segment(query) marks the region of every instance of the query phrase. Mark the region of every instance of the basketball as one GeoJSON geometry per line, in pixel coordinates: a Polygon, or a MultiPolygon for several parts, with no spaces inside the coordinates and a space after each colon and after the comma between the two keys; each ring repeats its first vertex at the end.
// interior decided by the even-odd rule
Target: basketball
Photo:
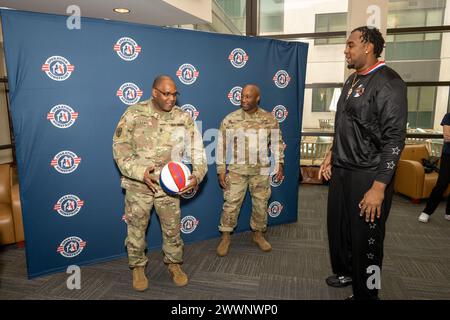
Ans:
{"type": "Polygon", "coordinates": [[[180,162],[171,161],[164,166],[161,171],[160,178],[160,184],[163,190],[168,194],[173,195],[177,193],[182,189],[189,183],[188,178],[191,174],[190,169],[184,164],[180,162]]]}

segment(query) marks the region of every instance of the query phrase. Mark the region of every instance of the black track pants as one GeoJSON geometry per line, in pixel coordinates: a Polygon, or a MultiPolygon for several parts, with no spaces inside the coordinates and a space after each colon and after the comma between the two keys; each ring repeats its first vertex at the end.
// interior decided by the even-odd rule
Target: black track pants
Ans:
{"type": "Polygon", "coordinates": [[[333,168],[329,189],[327,212],[327,219],[329,246],[332,269],[334,274],[351,276],[354,295],[356,299],[373,299],[378,297],[378,292],[376,288],[369,289],[366,280],[374,274],[372,265],[381,269],[383,256],[383,245],[385,234],[385,223],[388,217],[392,201],[393,191],[393,181],[386,187],[384,200],[382,206],[380,219],[376,218],[373,224],[365,221],[365,217],[360,217],[359,203],[372,185],[376,172],[360,172],[339,168],[333,168]],[[366,271],[369,267],[370,272],[366,271]]]}
{"type": "MultiPolygon", "coordinates": [[[[434,213],[434,212],[438,206],[442,199],[443,194],[447,188],[450,181],[450,155],[446,154],[442,154],[440,162],[440,167],[439,174],[437,182],[432,191],[429,198],[423,211],[424,212],[430,215],[434,213]]],[[[447,200],[446,214],[450,214],[450,195],[447,200]]]]}

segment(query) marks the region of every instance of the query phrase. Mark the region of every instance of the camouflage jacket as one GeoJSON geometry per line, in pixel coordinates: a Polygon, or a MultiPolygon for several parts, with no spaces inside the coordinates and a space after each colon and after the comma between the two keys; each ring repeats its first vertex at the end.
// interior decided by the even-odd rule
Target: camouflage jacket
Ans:
{"type": "Polygon", "coordinates": [[[152,165],[155,169],[153,173],[154,178],[159,179],[160,172],[163,166],[170,161],[181,161],[184,155],[190,160],[193,168],[192,173],[197,179],[198,183],[202,181],[207,171],[206,157],[201,136],[191,116],[176,106],[169,112],[158,111],[150,99],[128,107],[117,125],[113,139],[113,155],[122,175],[122,188],[147,193],[152,193],[143,180],[145,170],[152,165]]]}
{"type": "Polygon", "coordinates": [[[257,111],[251,115],[240,109],[235,111],[227,115],[222,122],[220,127],[216,154],[217,174],[226,173],[226,167],[228,164],[228,170],[244,174],[269,174],[268,170],[270,166],[269,155],[269,147],[274,157],[275,165],[284,163],[284,145],[280,128],[277,121],[270,112],[258,107],[257,111]]]}

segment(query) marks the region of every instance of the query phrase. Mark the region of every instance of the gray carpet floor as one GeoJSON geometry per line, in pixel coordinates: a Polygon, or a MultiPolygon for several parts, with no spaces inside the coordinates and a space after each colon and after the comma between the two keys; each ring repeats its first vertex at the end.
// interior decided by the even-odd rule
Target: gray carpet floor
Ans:
{"type": "MultiPolygon", "coordinates": [[[[251,232],[233,234],[230,254],[224,258],[217,257],[215,253],[219,238],[185,245],[184,269],[191,279],[189,285],[182,288],[175,287],[170,278],[159,250],[148,252],[149,262],[147,269],[150,289],[141,293],[134,291],[131,286],[131,274],[125,258],[81,268],[81,290],[68,290],[66,284],[68,273],[59,273],[28,280],[26,276],[25,250],[12,245],[0,247],[0,299],[193,299],[212,300],[231,299],[247,299],[270,300],[284,299],[315,300],[340,300],[351,294],[351,287],[339,289],[328,287],[324,280],[331,272],[329,260],[326,227],[326,209],[328,186],[319,185],[299,185],[299,222],[268,228],[267,237],[274,248],[270,253],[262,253],[251,240],[251,232]]],[[[380,295],[381,299],[450,299],[450,221],[442,219],[446,203],[442,202],[428,224],[418,223],[417,218],[425,204],[413,204],[406,198],[396,194],[387,226],[384,261],[380,295]]]]}

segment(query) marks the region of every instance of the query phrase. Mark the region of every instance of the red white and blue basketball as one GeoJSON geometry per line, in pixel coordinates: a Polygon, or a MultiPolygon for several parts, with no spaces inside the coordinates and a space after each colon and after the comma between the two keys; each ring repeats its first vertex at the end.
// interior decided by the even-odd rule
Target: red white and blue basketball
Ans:
{"type": "Polygon", "coordinates": [[[180,162],[172,161],[164,166],[161,171],[160,178],[160,184],[163,190],[168,194],[172,195],[178,193],[182,189],[189,183],[188,179],[191,174],[190,169],[184,164],[180,162]]]}

